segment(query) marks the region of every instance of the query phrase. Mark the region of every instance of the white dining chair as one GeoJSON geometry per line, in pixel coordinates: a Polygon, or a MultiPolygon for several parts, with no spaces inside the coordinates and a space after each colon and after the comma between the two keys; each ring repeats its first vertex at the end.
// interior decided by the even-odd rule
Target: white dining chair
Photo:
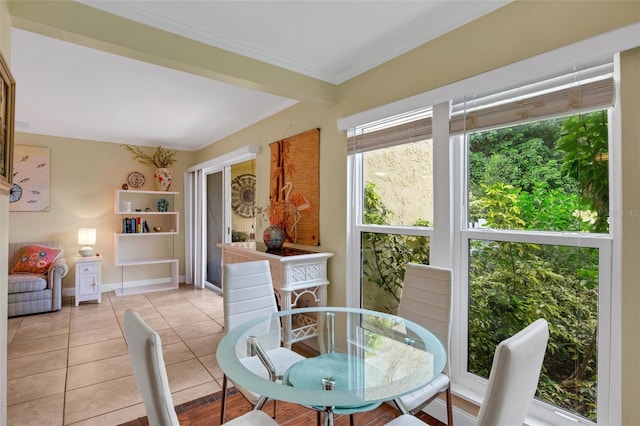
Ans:
{"type": "MultiPolygon", "coordinates": [[[[497,347],[495,351],[486,392],[476,420],[476,426],[516,425],[522,425],[535,394],[546,349],[549,335],[548,323],[543,319],[538,319],[513,336],[501,342],[497,347]]],[[[410,414],[404,414],[386,424],[390,426],[415,426],[426,424],[410,414]]]]}
{"type": "MultiPolygon", "coordinates": [[[[222,281],[225,328],[227,332],[239,325],[251,319],[277,312],[277,306],[272,281],[269,264],[266,260],[226,264],[223,268],[223,277],[222,281]]],[[[281,337],[279,325],[267,335],[260,336],[259,341],[260,345],[275,368],[275,377],[280,380],[282,376],[290,366],[305,358],[290,349],[281,346],[281,337]]],[[[248,356],[240,360],[246,368],[266,379],[270,379],[270,373],[256,356],[248,356]]],[[[235,388],[247,399],[254,409],[261,409],[266,399],[248,389],[234,383],[235,388]]],[[[223,375],[221,410],[220,423],[224,423],[226,407],[227,381],[227,376],[223,375]]],[[[276,408],[274,400],[274,417],[276,417],[276,408]]]]}
{"type": "MultiPolygon", "coordinates": [[[[144,322],[137,312],[127,309],[124,314],[124,321],[125,337],[137,385],[142,395],[149,425],[154,426],[176,426],[180,425],[173,403],[164,361],[160,336],[144,322]]],[[[278,426],[276,422],[265,413],[261,411],[251,411],[226,424],[230,426],[278,426]]]]}
{"type": "MultiPolygon", "coordinates": [[[[441,341],[448,354],[450,333],[451,315],[452,273],[451,269],[412,263],[406,263],[403,288],[398,310],[398,316],[412,321],[424,327],[435,335],[441,341]]],[[[439,395],[445,393],[446,397],[447,417],[447,425],[452,426],[453,422],[453,415],[448,362],[445,371],[425,386],[394,401],[403,414],[415,414],[421,410],[439,395]]]]}
{"type": "Polygon", "coordinates": [[[162,350],[161,340],[158,334],[145,323],[137,312],[127,309],[124,314],[124,328],[126,342],[136,382],[141,394],[150,425],[180,425],[174,407],[169,386],[162,350]]]}

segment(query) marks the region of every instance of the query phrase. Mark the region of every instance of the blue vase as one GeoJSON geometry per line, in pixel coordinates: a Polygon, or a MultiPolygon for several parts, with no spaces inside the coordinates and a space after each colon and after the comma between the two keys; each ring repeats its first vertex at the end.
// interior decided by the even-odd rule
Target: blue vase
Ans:
{"type": "Polygon", "coordinates": [[[264,230],[263,236],[263,240],[265,244],[269,250],[279,250],[285,242],[286,232],[281,226],[271,225],[264,230]]]}

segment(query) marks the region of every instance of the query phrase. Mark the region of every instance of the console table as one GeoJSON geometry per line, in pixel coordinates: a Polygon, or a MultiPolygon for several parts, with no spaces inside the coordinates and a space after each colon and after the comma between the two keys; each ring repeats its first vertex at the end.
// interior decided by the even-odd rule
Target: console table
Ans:
{"type": "MultiPolygon", "coordinates": [[[[276,251],[267,250],[265,244],[253,242],[236,242],[217,244],[222,250],[222,264],[236,263],[260,260],[269,260],[273,284],[280,306],[282,310],[289,310],[295,307],[300,307],[301,297],[307,295],[311,296],[318,306],[326,306],[327,300],[327,287],[329,283],[327,276],[327,261],[334,253],[318,252],[287,245],[276,251]]],[[[300,315],[293,319],[289,317],[283,324],[283,332],[284,344],[289,347],[294,343],[317,335],[317,324],[315,318],[300,315]]]]}

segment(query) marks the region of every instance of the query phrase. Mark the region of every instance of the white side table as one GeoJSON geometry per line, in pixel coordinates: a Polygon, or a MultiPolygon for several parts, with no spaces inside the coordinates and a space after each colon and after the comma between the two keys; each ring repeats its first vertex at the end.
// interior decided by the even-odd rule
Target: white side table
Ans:
{"type": "Polygon", "coordinates": [[[75,266],[75,306],[78,306],[81,301],[97,300],[98,303],[101,303],[101,272],[102,256],[90,256],[86,257],[78,256],[74,256],[75,266]]]}

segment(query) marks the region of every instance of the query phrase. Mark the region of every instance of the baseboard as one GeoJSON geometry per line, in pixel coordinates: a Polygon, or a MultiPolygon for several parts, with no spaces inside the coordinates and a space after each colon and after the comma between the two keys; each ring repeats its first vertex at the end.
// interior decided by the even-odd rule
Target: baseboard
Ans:
{"type": "MultiPolygon", "coordinates": [[[[446,402],[441,399],[437,398],[422,410],[439,421],[446,424],[447,422],[446,402]]],[[[463,410],[454,406],[453,411],[454,425],[459,426],[474,426],[476,423],[476,417],[466,411],[463,410]]]]}
{"type": "MultiPolygon", "coordinates": [[[[112,291],[122,290],[122,288],[139,288],[147,286],[153,286],[159,284],[165,283],[171,279],[170,277],[153,279],[132,281],[109,283],[101,285],[101,293],[106,293],[112,291]]],[[[62,289],[62,297],[75,297],[75,287],[66,287],[62,289]]],[[[178,276],[178,280],[181,284],[185,282],[185,275],[182,276],[178,276]]]]}

